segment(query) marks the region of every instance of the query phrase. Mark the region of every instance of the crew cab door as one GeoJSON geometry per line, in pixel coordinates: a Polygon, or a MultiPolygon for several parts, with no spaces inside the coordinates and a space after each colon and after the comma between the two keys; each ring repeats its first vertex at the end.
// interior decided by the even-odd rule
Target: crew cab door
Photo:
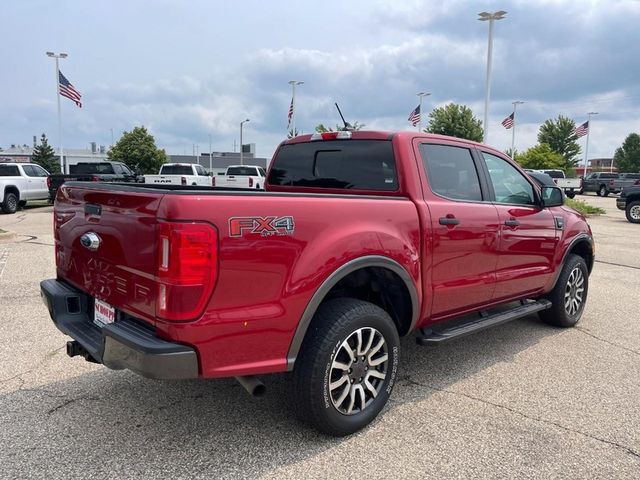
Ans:
{"type": "Polygon", "coordinates": [[[48,189],[46,184],[47,172],[42,168],[36,165],[22,165],[22,169],[24,172],[25,185],[26,187],[23,193],[21,191],[21,199],[26,200],[35,200],[48,198],[48,189]]]}
{"type": "Polygon", "coordinates": [[[555,219],[551,211],[541,207],[537,191],[533,184],[507,159],[491,153],[481,151],[496,209],[498,213],[500,225],[500,240],[498,250],[498,261],[496,271],[496,284],[494,300],[506,300],[512,297],[521,297],[526,294],[539,292],[549,280],[553,272],[553,262],[558,241],[555,219]]]}
{"type": "Polygon", "coordinates": [[[455,314],[490,302],[493,296],[498,243],[498,216],[496,208],[489,200],[489,192],[470,148],[453,143],[434,143],[430,141],[418,144],[419,155],[422,161],[423,190],[425,203],[430,213],[431,223],[422,226],[425,239],[423,253],[425,271],[430,272],[430,288],[425,289],[425,297],[432,297],[431,320],[455,314]]]}

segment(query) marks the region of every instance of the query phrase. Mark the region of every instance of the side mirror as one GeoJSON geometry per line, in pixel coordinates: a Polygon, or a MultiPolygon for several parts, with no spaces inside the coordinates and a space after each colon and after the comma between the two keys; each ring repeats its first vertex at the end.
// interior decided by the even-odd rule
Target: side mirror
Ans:
{"type": "Polygon", "coordinates": [[[543,207],[549,207],[562,206],[564,203],[564,195],[562,189],[558,187],[552,186],[542,186],[542,201],[543,207]]]}

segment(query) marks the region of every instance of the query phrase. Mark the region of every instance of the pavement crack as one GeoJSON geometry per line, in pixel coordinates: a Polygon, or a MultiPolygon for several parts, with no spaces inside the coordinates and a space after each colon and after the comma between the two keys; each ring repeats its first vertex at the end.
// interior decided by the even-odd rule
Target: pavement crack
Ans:
{"type": "Polygon", "coordinates": [[[640,452],[636,451],[631,448],[614,441],[608,440],[583,431],[574,429],[553,421],[542,418],[529,415],[506,405],[492,402],[475,396],[460,392],[434,387],[414,380],[408,376],[402,378],[410,384],[436,391],[465,398],[491,406],[496,408],[505,410],[522,417],[533,421],[553,426],[562,430],[589,438],[619,449],[639,460],[640,460],[640,452]]]}
{"type": "Polygon", "coordinates": [[[47,411],[47,414],[50,415],[59,410],[67,406],[76,402],[84,400],[95,401],[99,400],[99,398],[97,397],[82,396],[77,398],[68,399],[64,401],[60,404],[55,407],[54,407],[47,411]]]}
{"type": "Polygon", "coordinates": [[[590,332],[585,328],[576,326],[575,329],[593,338],[612,346],[640,356],[640,352],[616,343],[612,342],[608,340],[598,336],[590,332]]]}
{"type": "Polygon", "coordinates": [[[604,261],[600,260],[595,260],[595,263],[600,263],[608,265],[621,267],[633,269],[638,270],[640,270],[640,267],[636,266],[629,265],[611,262],[604,261]]]}

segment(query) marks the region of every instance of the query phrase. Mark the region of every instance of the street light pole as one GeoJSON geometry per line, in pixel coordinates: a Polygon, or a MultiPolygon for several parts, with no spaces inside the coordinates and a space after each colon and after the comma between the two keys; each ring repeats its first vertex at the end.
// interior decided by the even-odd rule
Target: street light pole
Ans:
{"type": "Polygon", "coordinates": [[[210,133],[209,135],[209,168],[211,174],[212,172],[212,138],[210,133]]]}
{"type": "Polygon", "coordinates": [[[486,143],[488,138],[488,114],[490,98],[491,78],[492,55],[493,33],[493,24],[495,20],[501,20],[507,12],[503,11],[492,12],[494,13],[484,12],[479,13],[479,21],[489,21],[489,32],[487,58],[486,81],[484,115],[483,134],[483,143],[486,143]]]}
{"type": "Polygon", "coordinates": [[[248,118],[243,121],[240,122],[240,165],[243,165],[243,124],[250,121],[248,118]]]}
{"type": "Polygon", "coordinates": [[[513,159],[515,155],[515,141],[516,119],[516,109],[517,105],[525,103],[522,101],[514,101],[513,103],[512,101],[513,107],[513,117],[512,136],[511,155],[513,159]]]}
{"type": "Polygon", "coordinates": [[[422,131],[421,127],[422,119],[422,107],[423,97],[432,95],[430,93],[421,92],[416,95],[419,96],[419,110],[420,114],[418,124],[418,132],[422,131]]]}
{"type": "Polygon", "coordinates": [[[59,87],[59,59],[61,58],[65,59],[68,55],[64,53],[55,54],[54,52],[46,52],[47,56],[55,58],[55,79],[57,104],[59,143],[60,165],[62,173],[66,173],[65,170],[63,143],[62,131],[61,108],[60,96],[59,87]]]}
{"type": "Polygon", "coordinates": [[[587,131],[587,135],[585,148],[584,171],[584,178],[587,175],[588,157],[589,142],[591,127],[591,116],[596,114],[597,116],[598,112],[588,112],[587,131]]]}
{"type": "Polygon", "coordinates": [[[287,82],[291,85],[292,89],[292,98],[291,107],[292,111],[291,120],[291,125],[292,137],[296,137],[295,120],[295,87],[298,85],[302,85],[305,83],[302,81],[291,80],[291,81],[287,82]]]}

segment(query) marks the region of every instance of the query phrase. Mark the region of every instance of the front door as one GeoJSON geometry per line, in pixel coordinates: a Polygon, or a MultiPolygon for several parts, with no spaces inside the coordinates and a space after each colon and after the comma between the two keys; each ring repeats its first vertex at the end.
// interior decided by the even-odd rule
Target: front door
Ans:
{"type": "Polygon", "coordinates": [[[431,223],[423,226],[425,242],[423,254],[427,274],[425,278],[430,284],[424,294],[432,296],[431,318],[435,320],[483,305],[491,301],[494,292],[499,228],[497,210],[487,197],[489,192],[480,180],[477,166],[470,149],[455,145],[423,143],[418,146],[426,175],[425,201],[431,217],[431,223]]]}
{"type": "Polygon", "coordinates": [[[494,196],[494,204],[497,209],[500,223],[500,239],[494,300],[504,300],[529,294],[539,293],[553,274],[553,261],[559,237],[552,212],[548,209],[541,208],[536,190],[531,182],[514,166],[507,159],[485,152],[481,152],[484,159],[494,196]]]}

